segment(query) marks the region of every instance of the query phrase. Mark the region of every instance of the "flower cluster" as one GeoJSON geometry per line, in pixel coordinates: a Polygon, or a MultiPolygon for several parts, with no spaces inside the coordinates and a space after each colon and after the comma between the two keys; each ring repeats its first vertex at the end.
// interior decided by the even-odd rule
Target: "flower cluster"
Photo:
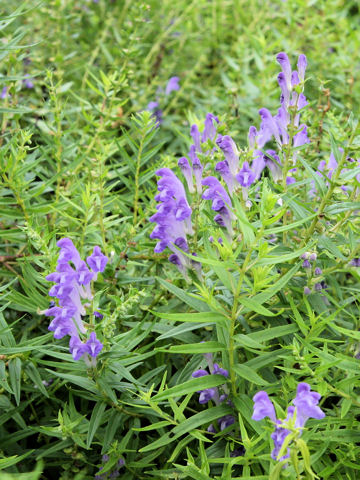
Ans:
{"type": "MultiPolygon", "coordinates": [[[[272,149],[264,151],[266,144],[273,140],[276,144],[280,152],[291,142],[292,147],[297,148],[309,142],[307,134],[307,126],[304,124],[300,124],[300,112],[307,104],[306,96],[303,93],[304,79],[307,62],[305,55],[301,54],[298,59],[297,70],[292,71],[289,59],[286,53],[280,52],[276,58],[282,69],[278,76],[278,82],[281,90],[280,105],[277,115],[272,116],[269,110],[265,108],[259,110],[261,121],[259,132],[253,125],[249,130],[249,145],[252,150],[252,154],[253,158],[251,167],[255,175],[255,180],[259,179],[263,170],[268,167],[275,181],[282,179],[282,163],[278,154],[272,149]]],[[[289,174],[286,179],[287,184],[295,183],[295,179],[290,175],[297,170],[293,168],[285,174],[289,174]]],[[[293,165],[296,160],[296,151],[292,158],[293,165]]]]}
{"type": "Polygon", "coordinates": [[[154,250],[157,253],[164,251],[167,247],[174,252],[168,257],[170,262],[175,264],[183,274],[186,274],[186,269],[191,267],[191,260],[181,252],[189,253],[189,249],[187,241],[187,234],[192,235],[193,231],[191,221],[192,210],[187,200],[186,193],[183,184],[170,168],[162,168],[157,171],[156,175],[162,178],[158,181],[158,193],[154,198],[160,202],[157,206],[157,212],[149,220],[157,224],[150,235],[150,238],[159,240],[154,250]]]}
{"type": "MultiPolygon", "coordinates": [[[[156,125],[159,126],[162,122],[163,111],[160,107],[160,95],[164,91],[160,88],[158,91],[158,95],[156,101],[151,101],[147,106],[148,111],[152,112],[152,116],[156,119],[156,125]]],[[[180,89],[179,82],[179,77],[175,76],[170,78],[168,82],[164,92],[165,96],[169,96],[172,91],[176,91],[180,89]]]]}
{"type": "Polygon", "coordinates": [[[193,143],[190,147],[188,157],[181,157],[178,162],[178,164],[183,174],[188,186],[189,192],[194,194],[195,190],[200,195],[202,191],[202,175],[204,168],[199,158],[199,154],[203,156],[208,157],[212,152],[211,150],[207,150],[207,146],[208,140],[214,141],[216,135],[219,118],[210,113],[208,113],[205,119],[203,132],[201,134],[198,127],[195,123],[190,127],[190,134],[193,140],[193,143]],[[194,178],[195,180],[195,187],[194,184],[194,178]]]}
{"type": "MultiPolygon", "coordinates": [[[[223,384],[222,389],[224,393],[220,394],[217,387],[210,388],[199,391],[199,404],[205,404],[212,400],[216,405],[220,404],[228,398],[227,386],[223,384]]],[[[211,375],[222,375],[227,378],[229,374],[227,370],[220,367],[217,363],[213,363],[213,357],[210,353],[204,355],[207,361],[209,370],[211,375]]],[[[218,424],[221,431],[235,423],[235,418],[231,415],[227,415],[218,419],[218,424]]],[[[209,372],[205,369],[199,369],[192,373],[192,377],[197,378],[209,375],[209,372]]],[[[208,431],[212,433],[217,432],[212,424],[208,427],[208,431]]],[[[229,405],[231,403],[228,401],[229,405]]]]}
{"type": "MultiPolygon", "coordinates": [[[[70,238],[63,238],[56,245],[60,248],[56,271],[48,275],[45,279],[56,284],[49,290],[49,296],[58,298],[58,307],[55,303],[43,313],[54,318],[47,329],[54,332],[54,338],[59,339],[69,334],[70,338],[69,347],[75,361],[84,356],[86,362],[93,365],[96,357],[104,346],[96,337],[95,332],[91,332],[86,342],[82,341],[80,337],[88,333],[81,317],[86,314],[86,310],[93,298],[90,283],[96,280],[98,273],[103,272],[109,259],[101,253],[100,247],[95,246],[92,254],[87,259],[87,263],[81,259],[80,255],[70,238]],[[88,356],[92,357],[92,362],[88,356]]],[[[95,311],[95,316],[102,315],[95,311]]]]}
{"type": "Polygon", "coordinates": [[[252,419],[258,421],[268,417],[275,423],[275,430],[271,436],[274,441],[274,448],[270,456],[275,460],[283,460],[289,458],[290,454],[289,447],[282,457],[278,458],[281,449],[286,438],[293,431],[297,431],[300,436],[306,423],[309,418],[320,419],[324,418],[325,414],[318,405],[319,401],[321,397],[319,393],[311,391],[310,385],[306,383],[299,383],[297,389],[296,397],[292,402],[294,406],[289,406],[287,412],[287,416],[285,420],[280,420],[276,418],[275,408],[268,395],[265,391],[260,391],[253,397],[254,407],[252,419]]]}

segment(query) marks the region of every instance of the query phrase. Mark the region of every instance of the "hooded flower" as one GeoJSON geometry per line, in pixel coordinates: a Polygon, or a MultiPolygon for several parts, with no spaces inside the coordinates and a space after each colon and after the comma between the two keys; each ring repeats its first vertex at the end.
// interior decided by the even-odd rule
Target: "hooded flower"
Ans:
{"type": "Polygon", "coordinates": [[[271,437],[274,442],[274,448],[271,455],[274,460],[284,460],[290,456],[290,450],[288,449],[285,455],[278,459],[279,453],[287,436],[292,432],[287,426],[296,414],[295,428],[299,429],[299,436],[301,434],[306,422],[310,418],[321,419],[325,417],[325,413],[320,408],[318,404],[321,397],[317,392],[312,392],[309,384],[303,382],[298,384],[296,396],[292,403],[295,406],[289,406],[287,412],[287,416],[285,420],[281,420],[277,419],[274,407],[268,395],[265,391],[258,392],[253,398],[254,403],[253,420],[259,421],[268,416],[275,425],[275,430],[271,437]]]}

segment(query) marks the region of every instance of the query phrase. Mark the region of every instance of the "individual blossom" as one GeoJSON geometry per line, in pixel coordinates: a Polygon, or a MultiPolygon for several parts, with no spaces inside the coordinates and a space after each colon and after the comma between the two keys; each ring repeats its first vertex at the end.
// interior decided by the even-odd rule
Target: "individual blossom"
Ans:
{"type": "Polygon", "coordinates": [[[4,86],[1,91],[0,96],[1,99],[5,99],[9,96],[8,91],[8,87],[6,86],[4,86]]]}
{"type": "Polygon", "coordinates": [[[300,436],[306,423],[309,418],[320,419],[324,418],[325,414],[318,405],[321,396],[319,393],[311,391],[310,385],[304,382],[298,384],[296,395],[292,402],[293,406],[288,407],[286,419],[282,420],[276,418],[275,409],[268,395],[265,391],[258,392],[253,398],[254,403],[253,420],[259,421],[267,417],[274,423],[275,429],[271,436],[274,442],[274,448],[271,455],[274,460],[283,460],[289,458],[290,454],[290,448],[288,448],[284,455],[278,458],[285,440],[289,434],[296,432],[300,436]]]}
{"type": "Polygon", "coordinates": [[[358,267],[359,269],[360,265],[360,257],[355,257],[357,258],[354,258],[350,261],[349,265],[351,266],[358,267]]]}
{"type": "MultiPolygon", "coordinates": [[[[56,284],[49,290],[49,295],[56,298],[58,305],[54,301],[44,313],[48,316],[54,317],[49,326],[49,330],[54,332],[54,338],[59,339],[65,336],[70,335],[69,349],[73,356],[74,360],[79,360],[82,356],[89,365],[94,366],[98,355],[104,346],[97,338],[94,331],[87,338],[87,330],[82,319],[86,313],[86,309],[93,298],[91,287],[91,282],[95,280],[98,273],[104,271],[108,258],[102,254],[100,248],[96,245],[92,255],[87,258],[88,264],[82,260],[79,253],[70,238],[63,238],[56,243],[60,250],[56,270],[47,276],[47,280],[56,284]]],[[[96,317],[98,312],[93,313],[96,317]]]]}
{"type": "Polygon", "coordinates": [[[170,78],[165,89],[165,95],[169,95],[172,91],[177,91],[180,89],[179,82],[179,77],[175,76],[174,76],[170,78]]]}

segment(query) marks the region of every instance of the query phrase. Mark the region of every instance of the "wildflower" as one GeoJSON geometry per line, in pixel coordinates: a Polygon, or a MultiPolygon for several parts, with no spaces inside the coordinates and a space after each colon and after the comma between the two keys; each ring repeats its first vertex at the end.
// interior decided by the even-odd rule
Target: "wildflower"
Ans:
{"type": "Polygon", "coordinates": [[[319,401],[321,397],[319,393],[311,391],[311,388],[309,384],[303,382],[298,384],[296,396],[292,402],[294,406],[289,406],[287,412],[287,416],[285,420],[280,420],[276,418],[275,409],[270,399],[265,391],[260,391],[253,397],[254,405],[253,420],[259,421],[268,416],[275,425],[275,430],[271,436],[274,441],[274,448],[271,454],[273,459],[284,460],[290,456],[289,448],[285,455],[279,459],[278,455],[286,438],[293,430],[290,425],[295,417],[294,427],[300,436],[308,418],[320,419],[324,418],[325,414],[318,405],[319,401]]]}
{"type": "MultiPolygon", "coordinates": [[[[45,279],[56,284],[49,290],[49,295],[58,299],[58,307],[54,301],[44,313],[48,316],[54,317],[47,329],[54,332],[54,338],[59,339],[67,335],[70,335],[69,349],[73,356],[74,360],[78,360],[86,354],[85,360],[94,366],[94,359],[91,363],[89,357],[95,359],[104,346],[96,337],[95,331],[91,333],[89,339],[84,343],[80,337],[88,332],[82,320],[82,316],[86,314],[85,304],[82,303],[82,299],[91,301],[93,297],[91,290],[90,283],[95,280],[98,273],[104,270],[108,260],[106,256],[102,254],[98,246],[94,247],[93,254],[87,258],[88,265],[81,258],[79,253],[70,238],[63,238],[56,243],[60,250],[56,271],[48,275],[45,279]]],[[[99,312],[94,312],[95,316],[100,317],[99,312]]]]}
{"type": "Polygon", "coordinates": [[[6,86],[5,85],[2,89],[0,96],[1,99],[6,99],[8,96],[8,87],[6,86]]]}
{"type": "Polygon", "coordinates": [[[356,267],[360,267],[360,257],[356,257],[358,258],[355,258],[350,261],[350,265],[356,267]]]}
{"type": "Polygon", "coordinates": [[[175,76],[173,77],[171,77],[168,82],[165,91],[165,95],[169,95],[172,91],[177,91],[180,89],[179,82],[179,77],[175,76]]]}
{"type": "Polygon", "coordinates": [[[22,81],[23,85],[27,88],[30,89],[34,88],[34,84],[32,80],[28,77],[30,77],[29,74],[26,74],[24,79],[22,81]]]}

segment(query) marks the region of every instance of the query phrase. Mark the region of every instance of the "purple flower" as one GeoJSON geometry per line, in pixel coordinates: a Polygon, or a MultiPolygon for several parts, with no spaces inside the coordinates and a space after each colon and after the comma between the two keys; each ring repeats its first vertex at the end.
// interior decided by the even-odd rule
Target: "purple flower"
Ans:
{"type": "Polygon", "coordinates": [[[296,396],[293,402],[296,408],[296,426],[302,428],[304,427],[306,422],[309,418],[320,419],[324,418],[325,414],[318,405],[321,395],[316,392],[312,392],[309,384],[303,382],[298,384],[296,396]]]}
{"type": "Polygon", "coordinates": [[[209,375],[209,374],[206,370],[202,369],[199,369],[192,373],[192,377],[197,378],[199,378],[203,376],[209,375]]]}
{"type": "Polygon", "coordinates": [[[216,143],[222,151],[224,155],[230,171],[233,176],[235,175],[238,170],[239,162],[239,157],[237,148],[235,143],[232,138],[228,135],[222,136],[221,135],[217,137],[216,143]]]}
{"type": "Polygon", "coordinates": [[[311,289],[309,287],[305,286],[304,289],[304,294],[306,295],[310,295],[311,293],[311,289]]]}
{"type": "Polygon", "coordinates": [[[8,87],[6,86],[5,85],[2,89],[0,96],[1,99],[6,99],[8,96],[8,87]]]}
{"type": "Polygon", "coordinates": [[[317,277],[318,276],[322,274],[322,269],[318,267],[316,267],[314,273],[317,277]]]}
{"type": "Polygon", "coordinates": [[[192,169],[187,158],[185,157],[181,157],[178,162],[178,166],[179,166],[183,174],[188,186],[190,193],[194,193],[195,191],[193,183],[193,174],[192,169]]]}
{"type": "Polygon", "coordinates": [[[215,171],[219,172],[221,176],[227,185],[227,186],[231,196],[232,195],[234,191],[235,187],[235,179],[231,172],[230,173],[229,167],[227,161],[222,161],[217,163],[215,167],[215,171]]]}
{"type": "Polygon", "coordinates": [[[220,427],[221,432],[222,431],[235,423],[235,419],[231,414],[227,415],[218,419],[218,423],[220,427]]]}
{"type": "Polygon", "coordinates": [[[190,146],[189,157],[191,159],[192,165],[192,169],[195,179],[197,193],[201,193],[201,190],[202,192],[201,183],[202,177],[203,167],[197,155],[196,154],[196,149],[195,145],[190,146]]]}
{"type": "Polygon", "coordinates": [[[165,95],[169,95],[172,91],[177,91],[180,89],[179,82],[179,77],[175,76],[173,77],[171,77],[168,82],[165,91],[165,95]]]}
{"type": "Polygon", "coordinates": [[[108,257],[103,254],[102,254],[101,250],[99,246],[95,246],[91,255],[87,257],[87,263],[92,270],[96,273],[100,272],[100,273],[104,271],[107,263],[108,261],[108,257]]]}
{"type": "Polygon", "coordinates": [[[303,262],[302,267],[307,269],[312,267],[311,266],[311,265],[309,260],[305,259],[303,262]]]}
{"type": "Polygon", "coordinates": [[[217,178],[212,176],[209,176],[202,180],[202,185],[210,187],[203,193],[202,198],[206,200],[212,200],[212,210],[218,211],[224,207],[228,206],[232,206],[230,198],[226,191],[217,178]]]}
{"type": "Polygon", "coordinates": [[[310,143],[310,141],[307,135],[307,127],[305,124],[301,124],[299,128],[301,128],[301,130],[294,136],[293,141],[293,146],[296,147],[302,146],[302,145],[310,143]]]}
{"type": "Polygon", "coordinates": [[[201,151],[200,133],[198,127],[196,124],[193,124],[190,129],[190,134],[193,139],[196,151],[198,152],[202,152],[201,151]]]}
{"type": "Polygon", "coordinates": [[[210,113],[209,112],[206,116],[204,124],[205,125],[201,140],[202,143],[206,142],[208,139],[212,140],[215,138],[216,134],[217,125],[219,122],[219,118],[210,113]]]}
{"type": "Polygon", "coordinates": [[[250,126],[248,136],[249,145],[250,149],[256,148],[255,147],[256,143],[256,139],[258,134],[256,127],[252,126],[250,126]]]}
{"type": "Polygon", "coordinates": [[[76,361],[80,359],[86,352],[86,347],[77,336],[72,336],[69,343],[69,350],[73,357],[76,361]]]}
{"type": "Polygon", "coordinates": [[[147,106],[147,110],[151,111],[155,109],[159,106],[159,103],[156,101],[151,101],[147,106]]]}
{"type": "Polygon", "coordinates": [[[300,81],[302,82],[304,81],[305,73],[307,65],[307,60],[305,55],[304,54],[300,54],[298,58],[298,63],[297,65],[299,77],[300,81]]]}
{"type": "Polygon", "coordinates": [[[94,276],[94,273],[89,270],[85,262],[81,261],[76,271],[77,273],[77,282],[81,285],[86,285],[90,283],[94,276]]]}
{"type": "Polygon", "coordinates": [[[26,88],[30,89],[34,88],[34,84],[29,77],[29,75],[27,74],[25,75],[26,79],[25,77],[22,82],[23,82],[23,84],[26,88]]]}
{"type": "Polygon", "coordinates": [[[284,76],[286,84],[288,90],[291,91],[292,87],[291,79],[292,73],[292,71],[289,59],[286,53],[284,52],[280,52],[276,57],[276,58],[282,69],[284,76]]]}
{"type": "Polygon", "coordinates": [[[268,395],[265,391],[260,391],[253,397],[254,405],[254,409],[253,414],[251,418],[254,420],[259,421],[268,416],[274,423],[276,420],[276,416],[274,407],[268,395]]]}
{"type": "Polygon", "coordinates": [[[207,388],[209,389],[205,389],[199,392],[200,393],[199,398],[199,402],[200,404],[204,404],[211,400],[215,395],[217,391],[216,388],[207,388]]]}
{"type": "Polygon", "coordinates": [[[96,337],[96,333],[92,332],[88,341],[86,342],[85,347],[86,351],[90,356],[94,358],[99,354],[103,347],[103,345],[96,337]]]}
{"type": "Polygon", "coordinates": [[[229,372],[225,369],[222,368],[216,363],[215,362],[214,367],[212,374],[216,374],[226,376],[224,377],[229,377],[229,372]]]}
{"type": "Polygon", "coordinates": [[[282,144],[280,139],[279,132],[276,122],[267,108],[263,108],[259,110],[260,117],[261,115],[262,123],[261,128],[264,130],[269,132],[275,139],[280,146],[282,144]]]}
{"type": "Polygon", "coordinates": [[[244,162],[241,169],[237,175],[236,176],[236,180],[239,182],[242,187],[247,188],[253,184],[251,183],[254,183],[256,176],[255,172],[252,171],[249,166],[248,162],[244,162]]]}
{"type": "Polygon", "coordinates": [[[358,257],[356,258],[355,258],[350,261],[350,265],[356,267],[360,267],[360,258],[358,257]]]}

